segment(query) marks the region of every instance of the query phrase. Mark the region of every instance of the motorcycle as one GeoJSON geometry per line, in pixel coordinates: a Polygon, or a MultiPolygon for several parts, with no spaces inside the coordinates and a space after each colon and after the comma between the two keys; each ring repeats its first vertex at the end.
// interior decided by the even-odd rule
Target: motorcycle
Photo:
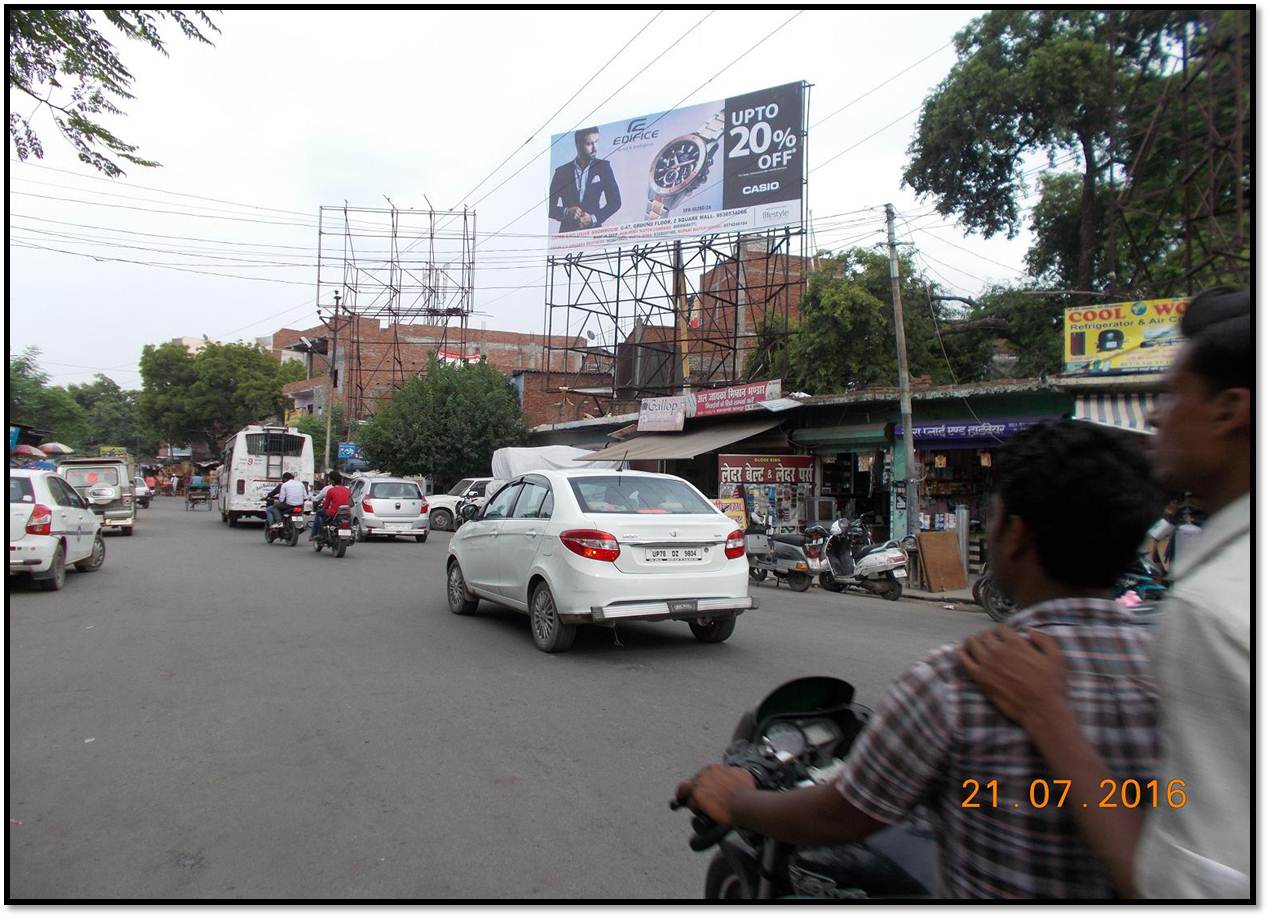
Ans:
{"type": "Polygon", "coordinates": [[[282,505],[271,499],[268,504],[281,506],[281,521],[279,525],[269,525],[266,520],[265,533],[266,544],[271,544],[276,540],[283,540],[292,548],[298,543],[300,534],[306,527],[303,505],[282,505]]]}
{"type": "Polygon", "coordinates": [[[355,538],[351,520],[351,507],[344,505],[336,510],[334,517],[323,520],[313,541],[314,550],[320,554],[323,547],[329,547],[335,557],[342,558],[355,538]]]}
{"type": "MultiPolygon", "coordinates": [[[[935,838],[922,809],[914,815],[869,837],[865,842],[823,846],[797,847],[745,829],[720,826],[702,815],[693,816],[690,849],[700,852],[719,846],[705,873],[704,898],[711,900],[767,900],[792,896],[829,899],[926,898],[934,893],[937,858],[935,838]]],[[[843,766],[847,753],[872,714],[870,709],[854,702],[852,685],[836,678],[815,676],[797,679],[780,686],[740,719],[722,763],[748,769],[760,789],[780,791],[830,782],[843,766]]],[[[671,800],[671,810],[682,806],[671,800]]]]}
{"type": "Polygon", "coordinates": [[[901,579],[906,578],[907,553],[899,541],[891,540],[881,543],[870,543],[863,516],[850,521],[843,518],[834,521],[829,528],[829,538],[824,552],[829,567],[819,575],[820,587],[833,592],[855,589],[881,596],[888,600],[899,600],[903,591],[901,579]]]}
{"type": "Polygon", "coordinates": [[[750,577],[754,582],[762,582],[770,572],[778,581],[785,580],[793,591],[802,592],[809,588],[815,576],[828,565],[821,554],[827,537],[827,531],[817,526],[809,527],[804,534],[777,534],[760,518],[756,517],[745,531],[746,550],[750,577]]]}

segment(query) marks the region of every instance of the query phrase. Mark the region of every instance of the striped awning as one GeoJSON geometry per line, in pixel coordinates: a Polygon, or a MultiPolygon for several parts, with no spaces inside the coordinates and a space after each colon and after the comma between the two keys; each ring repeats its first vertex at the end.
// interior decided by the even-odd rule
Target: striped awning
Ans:
{"type": "Polygon", "coordinates": [[[1149,425],[1147,419],[1157,397],[1151,393],[1123,393],[1117,394],[1075,395],[1074,418],[1143,434],[1153,434],[1154,430],[1149,425]]]}

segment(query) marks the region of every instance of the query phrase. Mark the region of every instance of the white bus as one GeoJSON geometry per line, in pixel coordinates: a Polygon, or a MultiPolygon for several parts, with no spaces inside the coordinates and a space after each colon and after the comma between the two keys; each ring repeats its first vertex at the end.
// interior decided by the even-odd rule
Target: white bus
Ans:
{"type": "Polygon", "coordinates": [[[311,491],[314,475],[314,462],[312,436],[298,433],[295,427],[266,427],[251,425],[236,433],[227,443],[222,454],[222,463],[216,473],[218,488],[218,503],[223,522],[233,527],[239,519],[247,517],[263,518],[265,514],[264,496],[281,480],[283,472],[290,472],[311,491]]]}

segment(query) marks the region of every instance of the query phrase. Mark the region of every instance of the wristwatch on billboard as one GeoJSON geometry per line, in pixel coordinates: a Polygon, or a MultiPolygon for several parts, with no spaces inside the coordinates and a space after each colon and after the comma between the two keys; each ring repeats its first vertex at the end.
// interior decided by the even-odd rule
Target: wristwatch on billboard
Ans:
{"type": "Polygon", "coordinates": [[[720,110],[698,130],[676,137],[665,144],[653,159],[650,175],[648,220],[666,219],[669,212],[688,192],[699,188],[707,176],[725,127],[725,114],[720,110]]]}

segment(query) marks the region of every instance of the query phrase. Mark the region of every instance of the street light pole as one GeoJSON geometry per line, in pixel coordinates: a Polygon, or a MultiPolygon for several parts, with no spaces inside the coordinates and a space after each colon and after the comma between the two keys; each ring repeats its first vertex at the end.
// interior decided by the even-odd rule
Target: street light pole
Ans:
{"type": "Polygon", "coordinates": [[[903,430],[903,443],[905,467],[905,534],[912,535],[915,531],[918,480],[916,470],[911,400],[911,390],[901,296],[901,287],[894,226],[895,213],[892,204],[885,204],[892,299],[893,304],[899,379],[901,422],[903,430]]]}

